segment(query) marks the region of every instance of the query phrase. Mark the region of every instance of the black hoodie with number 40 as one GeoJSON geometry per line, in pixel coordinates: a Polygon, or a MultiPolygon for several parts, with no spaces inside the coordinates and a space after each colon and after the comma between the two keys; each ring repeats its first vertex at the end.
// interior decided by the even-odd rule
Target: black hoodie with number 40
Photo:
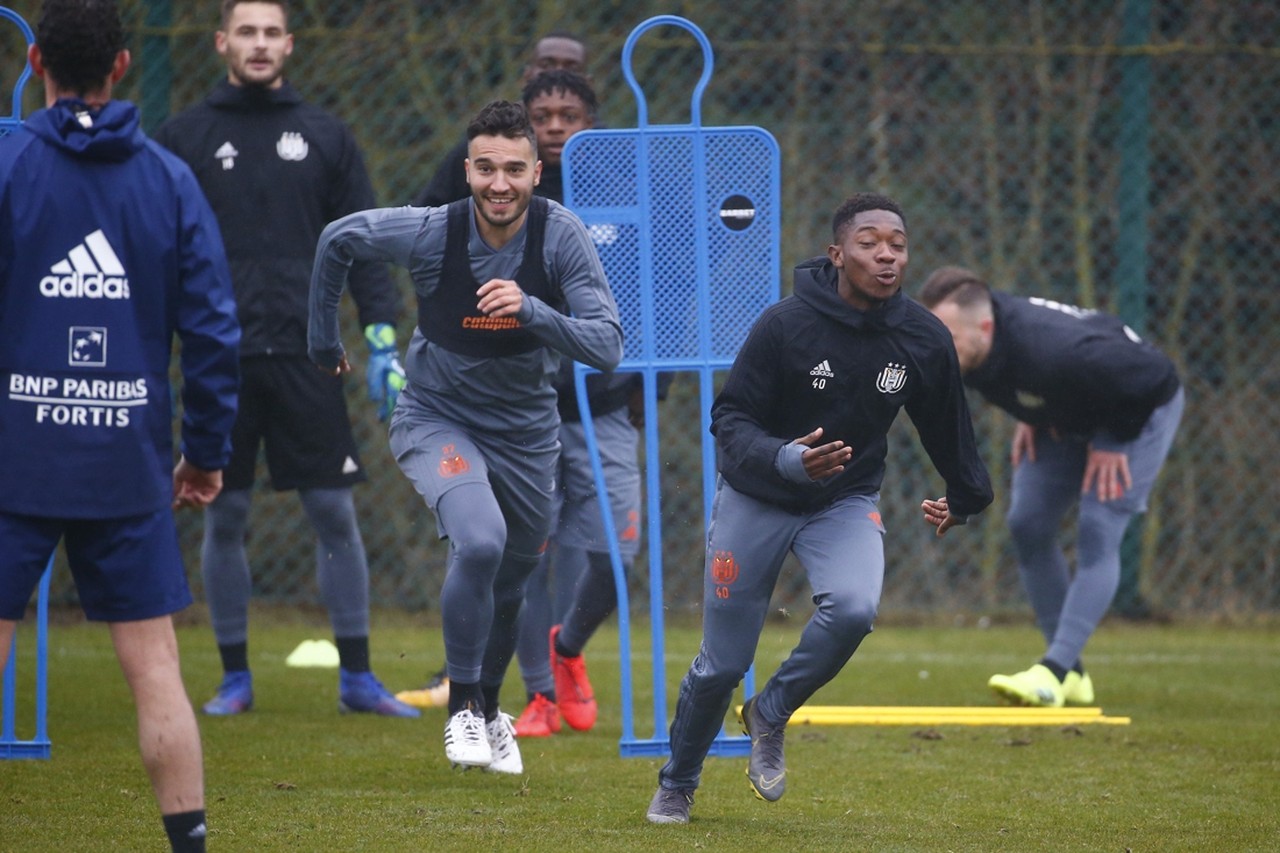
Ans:
{"type": "Polygon", "coordinates": [[[906,409],[930,458],[944,480],[950,511],[965,516],[980,512],[993,498],[989,476],[977,449],[953,341],[945,326],[922,306],[899,293],[878,308],[863,312],[849,305],[837,293],[837,272],[826,257],[803,261],[794,271],[794,293],[763,311],[736,358],[725,385],[713,404],[711,429],[718,442],[720,475],[737,491],[793,511],[812,512],[845,495],[878,493],[886,470],[887,434],[900,409],[906,409]],[[782,448],[819,427],[824,430],[820,443],[840,440],[853,448],[853,456],[841,474],[811,482],[795,469],[799,450],[782,448]]]}

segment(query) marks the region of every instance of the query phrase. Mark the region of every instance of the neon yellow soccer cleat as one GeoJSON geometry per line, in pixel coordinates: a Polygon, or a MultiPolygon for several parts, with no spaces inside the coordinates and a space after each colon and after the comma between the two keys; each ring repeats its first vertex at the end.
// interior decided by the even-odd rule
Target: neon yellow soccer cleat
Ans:
{"type": "Polygon", "coordinates": [[[1068,672],[1063,682],[1064,705],[1073,706],[1092,706],[1095,702],[1095,693],[1091,678],[1088,673],[1080,674],[1073,670],[1068,672]]]}
{"type": "Polygon", "coordinates": [[[1011,675],[993,675],[987,684],[996,694],[1009,703],[1021,706],[1059,708],[1064,705],[1064,686],[1048,668],[1041,664],[1036,664],[1028,670],[1011,675]]]}

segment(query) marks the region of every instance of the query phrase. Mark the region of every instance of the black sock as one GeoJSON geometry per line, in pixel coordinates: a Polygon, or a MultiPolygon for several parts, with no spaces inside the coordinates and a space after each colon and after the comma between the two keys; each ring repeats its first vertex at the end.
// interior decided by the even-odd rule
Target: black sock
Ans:
{"type": "Polygon", "coordinates": [[[249,667],[247,661],[247,642],[223,645],[219,644],[218,648],[224,672],[248,671],[249,667]]]}
{"type": "Polygon", "coordinates": [[[1047,659],[1041,659],[1040,663],[1051,671],[1060,683],[1064,681],[1068,669],[1047,659]]]}
{"type": "Polygon", "coordinates": [[[554,646],[556,654],[562,657],[575,658],[581,655],[581,651],[573,652],[563,645],[561,639],[561,635],[557,634],[554,646]]]}
{"type": "Polygon", "coordinates": [[[484,707],[484,699],[478,682],[472,683],[461,683],[451,679],[448,708],[450,716],[459,712],[469,705],[475,713],[483,713],[484,707]]]}
{"type": "Polygon", "coordinates": [[[202,809],[180,813],[162,815],[163,822],[173,853],[205,853],[206,849],[205,811],[202,809]]]}
{"type": "Polygon", "coordinates": [[[358,637],[335,637],[335,642],[339,655],[341,668],[353,673],[370,672],[369,655],[369,644],[367,635],[358,637]]]}
{"type": "Polygon", "coordinates": [[[527,703],[531,703],[540,695],[545,699],[552,704],[556,704],[556,696],[554,688],[547,691],[533,691],[527,693],[527,703]]]}
{"type": "Polygon", "coordinates": [[[486,685],[481,687],[481,691],[484,703],[484,715],[486,722],[490,722],[496,719],[499,711],[498,697],[500,689],[500,685],[486,685]]]}
{"type": "Polygon", "coordinates": [[[1083,676],[1085,672],[1082,661],[1078,660],[1070,669],[1075,672],[1079,675],[1083,676]]]}

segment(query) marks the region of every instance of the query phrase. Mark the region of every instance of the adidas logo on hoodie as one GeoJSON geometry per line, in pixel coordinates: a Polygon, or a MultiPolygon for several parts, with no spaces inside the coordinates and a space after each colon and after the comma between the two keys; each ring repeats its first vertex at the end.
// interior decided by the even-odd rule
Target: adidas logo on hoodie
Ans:
{"type": "Polygon", "coordinates": [[[86,236],[82,243],[71,249],[66,258],[51,265],[50,274],[40,279],[39,288],[42,296],[54,298],[130,299],[130,291],[124,268],[101,229],[86,236]]]}

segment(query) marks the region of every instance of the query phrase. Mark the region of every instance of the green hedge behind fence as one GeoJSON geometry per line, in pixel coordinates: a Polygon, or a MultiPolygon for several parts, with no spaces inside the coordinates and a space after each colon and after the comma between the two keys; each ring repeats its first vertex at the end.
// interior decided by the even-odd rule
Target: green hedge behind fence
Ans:
{"type": "MultiPolygon", "coordinates": [[[[961,263],[982,270],[999,288],[1115,311],[1172,355],[1182,370],[1190,401],[1182,430],[1143,524],[1132,531],[1122,602],[1144,601],[1163,611],[1231,616],[1275,611],[1279,606],[1276,468],[1280,450],[1280,370],[1272,356],[1280,317],[1274,285],[1280,250],[1277,161],[1280,156],[1280,13],[1273,2],[1137,0],[1000,0],[824,2],[619,2],[615,0],[418,2],[294,2],[296,47],[288,75],[301,91],[351,124],[363,147],[382,204],[404,204],[424,183],[477,108],[493,97],[511,97],[530,42],[555,27],[578,32],[593,48],[590,62],[609,127],[635,126],[635,102],[619,68],[622,45],[635,25],[654,14],[679,14],[697,23],[715,46],[715,72],[702,102],[705,125],[762,125],[779,140],[783,166],[783,290],[790,290],[789,265],[826,249],[831,211],[852,191],[874,189],[897,197],[909,213],[913,252],[907,290],[940,264],[961,263]]],[[[972,526],[937,542],[919,518],[918,501],[943,491],[905,416],[895,430],[881,507],[888,530],[885,610],[984,612],[1024,608],[1005,525],[1011,421],[974,398],[975,421],[998,492],[996,504],[972,526]]],[[[434,606],[445,553],[428,512],[396,468],[357,374],[350,381],[352,414],[372,481],[356,491],[377,603],[419,608],[434,606]]],[[[119,93],[142,104],[148,128],[202,97],[223,73],[211,46],[218,5],[212,0],[124,1],[135,64],[119,93]]],[[[703,528],[696,387],[686,379],[662,406],[661,456],[668,600],[673,608],[695,608],[700,596],[703,528]]],[[[259,489],[248,548],[260,597],[315,602],[313,542],[296,498],[259,489]]],[[[654,123],[684,123],[702,60],[692,38],[665,27],[642,37],[633,60],[654,123]]],[[[4,29],[0,89],[10,91],[22,52],[15,33],[4,29]]],[[[778,607],[804,606],[808,592],[801,571],[788,571],[778,589],[778,607]]],[[[187,514],[181,528],[198,592],[200,520],[187,514]]],[[[635,606],[644,606],[644,554],[633,582],[635,606]]],[[[364,352],[349,316],[349,349],[364,352]]],[[[37,3],[14,4],[33,23],[37,3]]],[[[25,107],[39,107],[37,85],[31,85],[25,107]]],[[[74,595],[62,575],[59,597],[74,595]]]]}

